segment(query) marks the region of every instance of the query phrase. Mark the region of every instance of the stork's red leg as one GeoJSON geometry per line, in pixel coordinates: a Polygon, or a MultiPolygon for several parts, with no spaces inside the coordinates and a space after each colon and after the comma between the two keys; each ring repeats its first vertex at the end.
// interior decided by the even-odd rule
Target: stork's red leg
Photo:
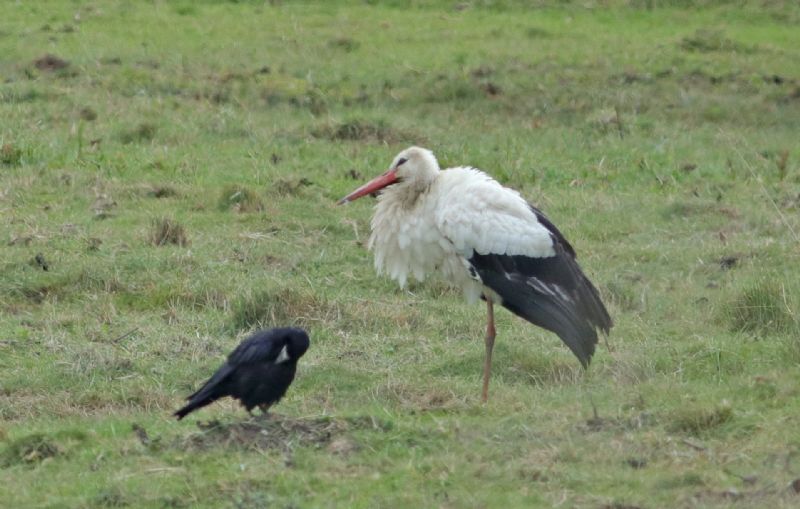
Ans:
{"type": "Polygon", "coordinates": [[[490,297],[487,294],[485,297],[487,305],[487,327],[485,341],[486,353],[485,353],[484,376],[482,396],[482,400],[485,404],[488,400],[488,392],[491,369],[492,354],[496,332],[494,322],[493,307],[493,303],[490,297]]]}

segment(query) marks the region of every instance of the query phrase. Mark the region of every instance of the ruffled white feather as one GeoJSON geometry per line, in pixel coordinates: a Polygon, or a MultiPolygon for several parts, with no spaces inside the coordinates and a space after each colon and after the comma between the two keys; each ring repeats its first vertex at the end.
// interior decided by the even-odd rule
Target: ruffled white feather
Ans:
{"type": "Polygon", "coordinates": [[[380,195],[371,224],[372,232],[368,246],[375,253],[375,267],[378,272],[386,274],[404,287],[410,277],[422,281],[429,274],[438,270],[445,279],[463,290],[468,301],[478,300],[482,291],[482,285],[470,276],[468,260],[475,252],[482,254],[524,255],[534,257],[547,257],[555,254],[550,233],[538,220],[526,201],[515,191],[504,187],[483,172],[473,168],[460,167],[440,171],[436,168],[427,168],[428,182],[422,187],[419,182],[407,181],[389,187],[380,195]]]}

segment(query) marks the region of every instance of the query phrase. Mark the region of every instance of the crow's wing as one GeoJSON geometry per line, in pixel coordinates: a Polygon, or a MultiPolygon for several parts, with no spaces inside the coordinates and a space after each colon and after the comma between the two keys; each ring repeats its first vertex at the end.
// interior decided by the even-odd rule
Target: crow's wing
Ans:
{"type": "Polygon", "coordinates": [[[281,328],[257,332],[242,342],[228,357],[228,364],[235,366],[258,363],[270,362],[274,362],[278,357],[282,348],[286,345],[286,335],[281,328]]]}

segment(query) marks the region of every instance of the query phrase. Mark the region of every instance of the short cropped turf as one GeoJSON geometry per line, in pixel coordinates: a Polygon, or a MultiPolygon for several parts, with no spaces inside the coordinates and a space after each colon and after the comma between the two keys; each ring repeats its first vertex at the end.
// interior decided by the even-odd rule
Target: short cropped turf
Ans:
{"type": "Polygon", "coordinates": [[[800,9],[793,1],[537,1],[144,2],[100,1],[4,2],[0,18],[0,505],[6,507],[372,507],[523,508],[796,507],[800,502],[800,9]],[[374,272],[367,242],[372,199],[337,207],[335,201],[386,167],[397,152],[414,143],[434,150],[443,166],[468,165],[482,168],[541,208],[572,242],[616,322],[586,372],[555,336],[500,310],[490,403],[480,404],[485,313],[436,278],[402,289],[374,272]],[[252,419],[232,401],[219,402],[178,423],[170,416],[249,331],[278,325],[302,325],[313,339],[294,384],[271,420],[252,419]]]}

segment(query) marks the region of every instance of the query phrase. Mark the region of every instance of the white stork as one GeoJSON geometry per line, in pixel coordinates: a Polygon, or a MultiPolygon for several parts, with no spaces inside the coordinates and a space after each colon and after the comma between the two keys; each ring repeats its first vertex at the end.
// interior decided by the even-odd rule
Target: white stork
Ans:
{"type": "Polygon", "coordinates": [[[388,171],[360,187],[337,202],[342,204],[381,190],[371,225],[372,233],[367,247],[375,252],[375,266],[378,273],[386,273],[403,287],[411,275],[421,282],[429,272],[440,270],[449,282],[461,288],[469,302],[476,302],[480,297],[487,302],[487,322],[482,400],[487,401],[495,332],[493,303],[499,303],[516,315],[557,334],[577,357],[584,367],[588,366],[598,340],[597,328],[607,334],[612,326],[612,321],[595,288],[579,267],[574,250],[558,229],[536,208],[531,205],[514,190],[504,187],[482,171],[469,167],[456,167],[441,171],[433,152],[423,148],[409,147],[395,157],[388,171]]]}

